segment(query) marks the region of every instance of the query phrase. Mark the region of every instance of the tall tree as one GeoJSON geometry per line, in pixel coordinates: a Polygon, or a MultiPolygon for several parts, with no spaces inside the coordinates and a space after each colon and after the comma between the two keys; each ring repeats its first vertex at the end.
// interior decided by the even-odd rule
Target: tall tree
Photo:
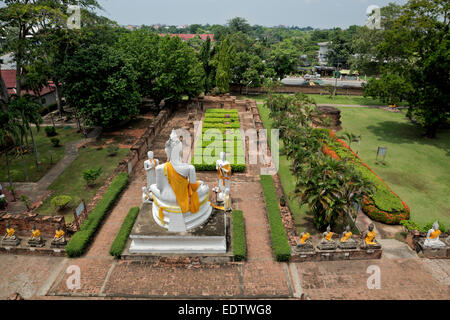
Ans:
{"type": "MultiPolygon", "coordinates": [[[[382,69],[383,77],[380,81],[398,82],[400,78],[404,84],[397,89],[393,82],[390,87],[394,90],[399,90],[397,96],[401,95],[405,87],[413,89],[406,94],[405,99],[408,103],[408,116],[423,127],[426,136],[435,137],[438,129],[450,119],[450,110],[448,103],[450,96],[450,79],[448,70],[450,70],[450,56],[449,3],[444,0],[410,0],[401,9],[401,13],[392,23],[392,27],[384,32],[383,39],[378,45],[379,55],[378,59],[384,62],[382,69]]],[[[374,97],[383,97],[385,86],[379,85],[376,80],[368,84],[367,89],[374,97]]]]}
{"type": "Polygon", "coordinates": [[[222,40],[218,48],[217,53],[215,57],[216,73],[216,86],[221,93],[229,92],[231,79],[232,79],[232,60],[234,49],[228,36],[224,40],[222,40]]]}

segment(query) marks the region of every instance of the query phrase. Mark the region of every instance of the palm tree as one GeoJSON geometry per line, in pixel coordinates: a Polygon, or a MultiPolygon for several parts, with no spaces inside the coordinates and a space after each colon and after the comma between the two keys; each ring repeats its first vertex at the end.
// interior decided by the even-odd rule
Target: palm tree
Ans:
{"type": "Polygon", "coordinates": [[[39,111],[40,104],[34,101],[32,97],[28,95],[25,95],[11,100],[10,104],[10,108],[16,112],[21,121],[25,131],[29,130],[32,141],[33,147],[34,156],[37,170],[39,167],[39,159],[37,147],[34,137],[34,134],[32,128],[33,123],[36,127],[37,131],[39,131],[42,120],[39,111]]]}
{"type": "Polygon", "coordinates": [[[361,135],[356,135],[352,133],[344,133],[343,136],[339,137],[341,139],[345,140],[349,148],[347,149],[347,153],[345,163],[347,164],[348,159],[349,157],[349,153],[351,148],[351,144],[354,142],[358,142],[359,143],[361,139],[361,135]]]}
{"type": "Polygon", "coordinates": [[[12,140],[17,140],[19,134],[20,129],[15,120],[14,114],[9,111],[0,110],[0,145],[3,145],[5,149],[4,148],[6,163],[7,173],[10,187],[13,187],[12,177],[11,176],[9,163],[8,150],[8,137],[14,139],[12,140]]]}

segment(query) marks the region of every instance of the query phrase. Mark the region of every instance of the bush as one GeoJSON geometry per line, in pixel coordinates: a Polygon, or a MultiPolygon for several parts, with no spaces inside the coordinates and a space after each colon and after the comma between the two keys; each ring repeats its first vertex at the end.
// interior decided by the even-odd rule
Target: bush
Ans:
{"type": "Polygon", "coordinates": [[[110,248],[110,254],[116,258],[120,258],[126,243],[129,235],[133,227],[135,221],[139,213],[139,207],[135,207],[130,209],[122,224],[121,228],[116,236],[116,237],[110,248]]]}
{"type": "Polygon", "coordinates": [[[245,227],[243,215],[243,212],[239,210],[234,210],[232,214],[233,234],[233,253],[235,261],[242,261],[246,259],[247,250],[246,243],[245,227]]]}
{"type": "Polygon", "coordinates": [[[108,156],[112,157],[113,156],[117,155],[119,149],[118,145],[114,144],[110,145],[108,145],[108,147],[106,149],[108,156]]]}
{"type": "Polygon", "coordinates": [[[323,152],[331,156],[335,155],[337,158],[344,159],[348,158],[349,163],[354,163],[354,168],[365,178],[375,184],[375,192],[369,197],[366,196],[362,204],[362,209],[367,216],[376,221],[388,224],[399,224],[400,221],[409,219],[410,215],[410,211],[408,207],[388,186],[384,181],[347,146],[344,141],[338,139],[329,145],[329,148],[325,145],[323,152]]]}
{"type": "MultiPolygon", "coordinates": [[[[417,231],[425,233],[432,228],[434,221],[432,222],[427,223],[426,225],[422,227],[417,223],[415,221],[409,220],[403,220],[399,223],[403,226],[408,230],[410,231],[417,230],[417,231]]],[[[447,232],[448,230],[444,224],[439,221],[438,222],[439,226],[439,230],[443,233],[447,232]]]]}
{"type": "Polygon", "coordinates": [[[2,210],[6,209],[7,205],[7,202],[6,197],[1,197],[0,200],[0,209],[2,210]]]}
{"type": "Polygon", "coordinates": [[[61,210],[67,207],[70,202],[72,201],[72,197],[66,195],[55,196],[51,201],[51,205],[57,209],[57,210],[61,210]]]}
{"type": "Polygon", "coordinates": [[[51,138],[51,142],[54,148],[55,147],[59,147],[60,145],[60,140],[57,138],[51,138]]]}
{"type": "Polygon", "coordinates": [[[120,194],[127,184],[129,177],[127,173],[120,172],[114,179],[102,198],[81,226],[80,230],[73,235],[66,247],[66,254],[70,257],[74,257],[81,256],[93,238],[100,224],[108,212],[112,207],[120,194]]]}
{"type": "Polygon", "coordinates": [[[32,203],[30,198],[27,195],[23,194],[24,195],[20,195],[19,200],[26,206],[27,210],[30,210],[31,208],[32,203]]]}
{"type": "Polygon", "coordinates": [[[271,231],[272,246],[275,257],[277,261],[289,261],[291,253],[290,247],[285,229],[281,218],[281,214],[278,206],[278,202],[272,176],[265,175],[261,175],[261,183],[266,203],[268,213],[268,217],[271,231]]]}
{"type": "Polygon", "coordinates": [[[44,129],[47,136],[48,137],[52,137],[57,135],[56,128],[52,126],[46,126],[48,127],[44,127],[46,128],[44,129]]]}
{"type": "Polygon", "coordinates": [[[102,168],[100,167],[96,169],[94,168],[84,170],[82,174],[84,180],[86,181],[87,185],[92,185],[100,176],[102,172],[102,168]]]}

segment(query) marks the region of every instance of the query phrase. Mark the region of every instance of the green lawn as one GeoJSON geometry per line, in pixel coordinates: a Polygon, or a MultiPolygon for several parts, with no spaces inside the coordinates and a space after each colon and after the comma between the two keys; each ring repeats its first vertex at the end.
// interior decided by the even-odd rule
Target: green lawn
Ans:
{"type": "Polygon", "coordinates": [[[50,202],[52,198],[58,195],[68,195],[72,197],[72,201],[69,208],[58,214],[64,214],[67,223],[73,222],[73,208],[79,204],[82,198],[87,204],[95,194],[100,186],[104,183],[120,162],[128,152],[128,149],[119,149],[118,154],[113,157],[109,157],[105,148],[98,150],[95,148],[81,148],[77,157],[67,169],[50,185],[49,190],[53,190],[51,197],[45,200],[39,210],[39,214],[46,215],[56,214],[55,209],[51,206],[50,202]],[[82,173],[85,169],[102,167],[103,171],[100,177],[92,187],[87,187],[85,182],[82,177],[82,173]]]}
{"type": "MultiPolygon", "coordinates": [[[[60,147],[53,147],[50,139],[54,137],[47,137],[45,133],[44,127],[41,127],[38,133],[35,127],[33,131],[38,151],[40,165],[38,170],[37,170],[32,149],[32,144],[30,136],[28,136],[29,147],[24,155],[24,158],[30,182],[36,182],[46,174],[59,160],[63,158],[65,151],[65,143],[82,139],[82,135],[76,133],[76,129],[68,128],[57,128],[58,136],[54,136],[60,140],[60,147]]],[[[10,152],[9,155],[10,170],[13,182],[25,182],[25,177],[21,160],[19,153],[15,154],[10,152]]],[[[3,152],[0,156],[0,181],[7,182],[8,178],[7,174],[5,154],[3,152]]]]}
{"type": "Polygon", "coordinates": [[[364,108],[341,108],[341,118],[343,131],[363,135],[360,144],[352,144],[352,148],[402,199],[411,208],[411,219],[422,225],[437,219],[441,220],[448,228],[450,224],[450,205],[449,201],[450,187],[450,131],[441,132],[435,140],[422,137],[422,130],[408,121],[403,113],[392,113],[384,110],[364,108]],[[375,164],[375,158],[378,146],[387,147],[386,165],[375,164]]]}
{"type": "MultiPolygon", "coordinates": [[[[408,121],[403,113],[394,113],[379,109],[342,107],[341,110],[342,132],[350,132],[362,135],[361,144],[352,144],[352,148],[400,197],[411,208],[411,219],[422,225],[437,219],[443,222],[446,226],[450,226],[450,204],[448,200],[450,192],[450,131],[441,132],[435,140],[422,137],[422,130],[408,121]],[[388,147],[386,165],[375,164],[375,158],[378,146],[388,147]]],[[[307,206],[300,207],[296,199],[289,199],[288,203],[296,223],[297,229],[301,232],[306,226],[309,232],[314,231],[311,217],[307,213],[307,206]]],[[[279,175],[285,192],[288,196],[294,190],[295,184],[294,178],[290,172],[290,161],[284,156],[280,156],[280,162],[279,175]]],[[[262,120],[266,129],[271,129],[272,121],[269,117],[269,110],[262,105],[258,105],[262,120]]]]}
{"type": "MultiPolygon", "coordinates": [[[[370,98],[366,98],[362,96],[353,96],[339,95],[331,99],[328,95],[312,94],[306,94],[315,100],[317,104],[332,104],[355,105],[370,105],[368,106],[374,105],[376,106],[381,105],[385,105],[385,104],[377,100],[370,98]]],[[[253,99],[259,102],[264,102],[267,97],[266,93],[260,95],[238,96],[238,99],[246,99],[248,98],[253,99]]]]}

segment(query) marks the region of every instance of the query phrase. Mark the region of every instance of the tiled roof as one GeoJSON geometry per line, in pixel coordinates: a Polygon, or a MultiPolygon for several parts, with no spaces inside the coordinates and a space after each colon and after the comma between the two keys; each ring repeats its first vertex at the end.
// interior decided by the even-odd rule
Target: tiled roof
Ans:
{"type": "MultiPolygon", "coordinates": [[[[10,94],[14,94],[16,93],[15,88],[16,90],[16,70],[1,70],[1,76],[3,79],[8,90],[9,95],[10,94]]],[[[55,85],[51,82],[49,82],[49,85],[43,88],[38,96],[42,96],[54,91],[55,91],[55,85]]],[[[28,91],[29,94],[34,95],[33,91],[28,91]]]]}
{"type": "MultiPolygon", "coordinates": [[[[197,37],[195,36],[199,36],[202,40],[207,40],[208,36],[211,40],[212,41],[214,41],[214,34],[170,34],[170,37],[174,37],[176,36],[180,38],[185,41],[197,37]]],[[[160,34],[160,36],[166,36],[169,34],[160,34]]]]}

